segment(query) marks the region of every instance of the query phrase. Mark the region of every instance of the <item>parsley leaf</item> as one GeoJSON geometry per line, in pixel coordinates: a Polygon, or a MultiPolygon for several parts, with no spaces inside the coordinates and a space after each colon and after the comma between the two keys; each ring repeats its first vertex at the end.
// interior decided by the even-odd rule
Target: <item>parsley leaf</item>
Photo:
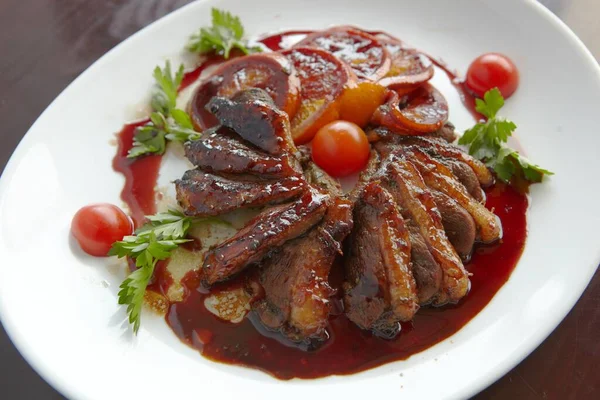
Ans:
{"type": "Polygon", "coordinates": [[[485,92],[483,100],[478,98],[476,100],[476,110],[487,118],[490,119],[495,118],[497,113],[504,105],[504,99],[502,96],[500,91],[496,88],[495,88],[485,92]]]}
{"type": "Polygon", "coordinates": [[[130,158],[135,158],[147,154],[164,154],[166,147],[166,140],[164,132],[163,132],[150,122],[149,123],[137,129],[133,139],[133,146],[129,151],[127,157],[130,158]]]}
{"type": "Polygon", "coordinates": [[[135,232],[138,237],[143,237],[153,234],[161,237],[170,238],[184,238],[192,224],[192,218],[185,216],[182,212],[175,210],[170,210],[166,213],[161,213],[145,217],[150,221],[135,232]]]}
{"type": "Polygon", "coordinates": [[[192,35],[186,47],[189,51],[204,54],[213,52],[222,55],[225,59],[229,58],[231,50],[235,48],[239,49],[245,54],[262,51],[260,47],[248,47],[247,43],[243,40],[244,33],[244,29],[239,18],[226,11],[212,8],[212,27],[202,28],[196,33],[192,35]]]}
{"type": "Polygon", "coordinates": [[[476,98],[476,110],[487,118],[487,121],[478,123],[473,127],[467,130],[457,143],[469,146],[469,154],[482,161],[489,167],[493,169],[501,180],[509,182],[520,169],[524,178],[531,182],[540,182],[544,175],[553,175],[553,173],[534,164],[521,155],[517,151],[506,146],[508,139],[517,127],[512,121],[497,116],[498,111],[504,106],[504,100],[499,90],[495,88],[485,93],[483,100],[476,98]]]}
{"type": "Polygon", "coordinates": [[[185,142],[198,139],[201,135],[194,130],[191,118],[185,111],[176,108],[178,89],[183,79],[183,64],[179,68],[174,76],[172,72],[170,62],[167,61],[164,68],[156,67],[153,74],[156,83],[151,102],[154,111],[151,115],[148,123],[141,127],[137,128],[133,141],[133,146],[128,153],[128,158],[136,158],[143,155],[152,154],[163,154],[166,149],[167,141],[185,142]]]}
{"type": "Polygon", "coordinates": [[[184,68],[181,64],[174,77],[171,71],[171,66],[169,61],[166,61],[165,67],[161,70],[158,66],[154,68],[153,76],[156,82],[155,88],[151,100],[151,105],[154,110],[168,116],[172,109],[176,107],[177,91],[183,79],[184,73],[184,68]]]}
{"type": "Polygon", "coordinates": [[[186,237],[194,219],[174,210],[147,217],[149,222],[137,230],[135,236],[126,236],[120,241],[113,243],[109,255],[114,255],[120,258],[127,257],[135,259],[137,269],[124,280],[120,286],[118,304],[127,305],[127,312],[129,316],[129,322],[133,324],[133,329],[136,334],[140,324],[141,311],[146,288],[152,277],[157,262],[169,258],[172,252],[178,245],[189,241],[186,237]]]}

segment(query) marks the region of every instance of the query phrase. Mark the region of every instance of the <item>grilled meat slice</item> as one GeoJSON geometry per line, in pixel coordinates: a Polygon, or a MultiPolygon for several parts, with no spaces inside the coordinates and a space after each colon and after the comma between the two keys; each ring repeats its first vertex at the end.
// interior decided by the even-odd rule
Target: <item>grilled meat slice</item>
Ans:
{"type": "Polygon", "coordinates": [[[432,156],[440,159],[459,162],[468,166],[472,171],[480,186],[486,187],[491,185],[494,181],[493,175],[482,162],[474,158],[465,152],[459,147],[449,141],[455,137],[453,124],[446,123],[441,129],[428,135],[417,136],[401,135],[395,133],[384,127],[378,127],[367,132],[367,136],[370,142],[391,146],[396,145],[413,145],[417,146],[432,156]]]}
{"type": "Polygon", "coordinates": [[[476,175],[470,167],[466,163],[453,159],[436,156],[430,153],[428,153],[448,167],[456,178],[467,190],[472,197],[480,203],[485,204],[485,194],[480,185],[476,175]]]}
{"type": "Polygon", "coordinates": [[[294,176],[274,181],[259,180],[254,177],[235,176],[234,179],[205,172],[198,169],[186,171],[181,179],[175,181],[177,200],[187,215],[203,217],[218,215],[233,211],[239,208],[278,204],[292,200],[300,196],[307,188],[306,182],[302,177],[294,176]]]}
{"type": "Polygon", "coordinates": [[[470,283],[467,273],[458,255],[449,241],[444,230],[441,216],[433,197],[415,166],[401,154],[392,154],[386,163],[385,169],[385,185],[408,218],[418,227],[421,235],[434,259],[441,268],[443,276],[440,291],[435,295],[434,303],[438,305],[450,302],[456,302],[466,295],[469,289],[470,283]]]}
{"type": "Polygon", "coordinates": [[[375,181],[365,187],[354,209],[355,228],[349,237],[347,254],[344,261],[345,276],[344,289],[344,303],[347,317],[363,329],[368,329],[383,337],[392,338],[399,332],[400,327],[398,322],[411,320],[418,309],[416,286],[411,270],[409,233],[391,195],[375,181]]]}
{"type": "Polygon", "coordinates": [[[406,221],[409,232],[411,247],[411,255],[412,271],[416,284],[418,297],[420,306],[430,303],[434,297],[439,292],[442,282],[443,274],[439,265],[435,260],[430,251],[425,240],[421,234],[418,226],[412,220],[408,219],[406,221]]]}
{"type": "Polygon", "coordinates": [[[358,200],[367,184],[368,184],[379,171],[380,166],[381,158],[378,152],[374,150],[371,150],[370,156],[366,166],[361,172],[359,176],[358,181],[352,191],[348,194],[348,198],[354,203],[358,200]]]}
{"type": "Polygon", "coordinates": [[[406,157],[417,167],[425,182],[431,188],[440,191],[453,199],[462,207],[471,214],[477,226],[480,240],[485,243],[490,243],[498,240],[502,238],[502,226],[498,217],[469,195],[465,187],[458,181],[447,167],[424,152],[416,146],[405,147],[406,151],[406,157]]]}
{"type": "Polygon", "coordinates": [[[422,150],[427,152],[433,156],[457,160],[466,164],[471,168],[482,187],[487,187],[493,184],[494,178],[492,174],[482,162],[474,158],[455,145],[448,143],[441,139],[436,138],[411,136],[411,137],[404,136],[398,138],[397,143],[401,143],[405,145],[414,145],[422,150]]]}
{"type": "Polygon", "coordinates": [[[291,137],[289,119],[287,114],[277,108],[268,94],[263,89],[253,88],[239,92],[231,100],[224,97],[213,97],[206,106],[208,111],[214,114],[221,124],[232,129],[244,139],[270,154],[279,156],[287,152],[295,154],[297,150],[291,137]]]}
{"type": "Polygon", "coordinates": [[[205,171],[221,173],[250,174],[270,178],[278,178],[299,175],[300,171],[299,164],[294,157],[284,155],[277,157],[267,154],[246,143],[230,129],[225,127],[221,127],[207,130],[199,140],[187,142],[185,146],[185,153],[190,162],[205,171]]]}
{"type": "Polygon", "coordinates": [[[251,305],[261,321],[268,329],[280,331],[291,340],[308,348],[315,348],[327,338],[326,327],[330,310],[329,298],[334,292],[328,283],[329,272],[335,258],[340,252],[341,242],[352,228],[352,213],[349,201],[337,197],[332,202],[322,223],[314,228],[306,235],[287,242],[281,249],[263,262],[259,279],[261,287],[262,298],[251,305]]]}
{"type": "Polygon", "coordinates": [[[476,225],[471,215],[454,200],[445,194],[434,190],[431,192],[442,218],[442,223],[448,239],[463,261],[468,261],[471,256],[477,233],[476,225]]]}
{"type": "Polygon", "coordinates": [[[208,287],[214,284],[228,279],[241,271],[250,264],[256,263],[273,250],[306,232],[321,220],[327,210],[327,196],[310,189],[302,197],[293,203],[274,207],[266,210],[253,219],[232,237],[208,251],[205,257],[200,276],[203,285],[208,287]]]}
{"type": "Polygon", "coordinates": [[[457,135],[455,131],[455,127],[452,123],[448,122],[446,122],[440,129],[430,134],[430,136],[439,138],[449,143],[453,143],[456,139],[457,135]]]}
{"type": "Polygon", "coordinates": [[[340,183],[329,175],[314,163],[312,161],[308,161],[305,165],[304,170],[304,174],[308,182],[314,187],[318,189],[324,193],[334,196],[342,196],[342,189],[340,183]]]}

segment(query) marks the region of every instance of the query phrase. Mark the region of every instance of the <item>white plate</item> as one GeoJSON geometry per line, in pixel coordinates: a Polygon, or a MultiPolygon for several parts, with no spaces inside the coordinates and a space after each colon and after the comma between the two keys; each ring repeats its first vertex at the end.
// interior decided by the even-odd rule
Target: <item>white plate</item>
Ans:
{"type": "MultiPolygon", "coordinates": [[[[573,33],[540,5],[532,1],[479,1],[351,0],[287,2],[277,0],[196,2],[158,21],[115,48],[86,71],[53,102],[27,133],[5,169],[0,185],[0,310],[3,324],[19,350],[43,377],[69,397],[102,399],[165,398],[223,398],[304,399],[309,397],[359,399],[380,395],[408,398],[455,398],[469,396],[484,388],[519,362],[548,335],[572,307],[588,283],[600,261],[598,187],[600,136],[596,130],[600,105],[600,67],[573,33]],[[519,123],[518,136],[531,159],[557,173],[551,180],[533,187],[529,215],[529,235],[525,251],[512,277],[483,311],[453,337],[405,361],[393,363],[357,375],[313,380],[278,381],[259,371],[213,363],[181,343],[161,319],[145,313],[139,336],[133,339],[115,297],[123,270],[104,259],[87,258],[68,237],[72,214],[82,205],[102,201],[118,204],[123,178],[110,169],[115,149],[109,142],[125,121],[132,119],[135,106],[149,97],[152,68],[169,57],[178,63],[188,34],[209,22],[209,7],[215,5],[240,15],[250,35],[285,29],[323,28],[333,24],[354,24],[367,28],[385,30],[447,61],[463,72],[474,57],[489,50],[510,54],[521,71],[521,87],[502,112],[519,123]]],[[[462,129],[471,124],[456,96],[438,77],[436,82],[450,100],[451,119],[462,129]]]]}

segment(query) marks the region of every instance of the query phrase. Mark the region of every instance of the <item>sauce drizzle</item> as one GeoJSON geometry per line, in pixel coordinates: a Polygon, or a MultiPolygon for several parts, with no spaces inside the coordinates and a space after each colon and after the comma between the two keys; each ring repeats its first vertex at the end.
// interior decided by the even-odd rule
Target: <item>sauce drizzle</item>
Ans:
{"type": "MultiPolygon", "coordinates": [[[[436,344],[458,331],[486,306],[504,283],[508,280],[522,253],[527,235],[526,223],[527,197],[510,186],[498,183],[487,189],[487,208],[493,209],[502,221],[504,236],[500,242],[491,246],[478,246],[466,268],[473,273],[471,291],[459,304],[439,308],[423,307],[412,322],[402,324],[402,331],[394,340],[384,340],[358,328],[343,315],[340,298],[332,299],[334,305],[328,329],[331,338],[317,351],[305,352],[286,344],[279,334],[266,331],[251,313],[239,325],[220,320],[205,308],[204,300],[208,293],[200,290],[194,274],[189,274],[183,282],[186,296],[184,301],[170,304],[165,318],[169,326],[182,341],[195,348],[204,356],[215,361],[260,369],[280,379],[307,378],[351,374],[393,361],[405,359],[436,344]]],[[[135,128],[148,121],[126,124],[119,134],[119,146],[112,167],[125,175],[126,181],[121,197],[129,206],[134,220],[138,226],[143,222],[144,215],[154,213],[156,208],[154,190],[162,156],[149,156],[134,160],[125,158],[131,146],[135,128]]],[[[474,99],[454,73],[445,64],[430,56],[432,61],[446,73],[461,96],[463,103],[477,121],[482,117],[474,110],[474,99]]],[[[263,38],[261,42],[272,50],[280,50],[287,36],[299,36],[311,33],[307,31],[292,31],[263,38]]],[[[186,73],[180,90],[193,83],[207,67],[223,61],[220,57],[207,58],[196,70],[186,73]]],[[[161,264],[150,288],[163,294],[172,282],[161,264]]],[[[340,262],[333,265],[330,281],[333,287],[339,287],[341,271],[340,262]]],[[[238,287],[243,284],[244,276],[220,286],[224,288],[238,287]]]]}

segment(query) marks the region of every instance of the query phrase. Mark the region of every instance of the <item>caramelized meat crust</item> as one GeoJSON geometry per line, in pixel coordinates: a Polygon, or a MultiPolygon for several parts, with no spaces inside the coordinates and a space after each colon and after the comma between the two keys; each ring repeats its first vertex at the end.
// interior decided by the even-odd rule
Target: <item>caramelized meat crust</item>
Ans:
{"type": "Polygon", "coordinates": [[[431,188],[440,191],[453,199],[462,207],[471,214],[478,229],[479,239],[485,243],[492,243],[502,238],[502,227],[498,217],[473,198],[466,189],[455,177],[449,169],[440,162],[434,159],[424,152],[415,146],[409,146],[406,150],[406,156],[418,169],[427,185],[431,188]]]}
{"type": "Polygon", "coordinates": [[[206,107],[219,121],[222,125],[232,129],[245,140],[272,155],[279,156],[287,152],[293,153],[297,151],[291,137],[290,124],[288,115],[276,107],[267,93],[263,89],[253,88],[238,93],[231,99],[223,97],[213,97],[209,102],[206,107]]]}
{"type": "Polygon", "coordinates": [[[466,295],[470,285],[467,273],[458,255],[446,236],[439,211],[432,195],[415,166],[401,156],[395,155],[386,166],[386,185],[394,198],[417,227],[433,257],[440,267],[443,275],[441,287],[434,300],[434,304],[444,304],[448,302],[456,302],[466,295]]]}
{"type": "Polygon", "coordinates": [[[306,182],[302,177],[294,176],[274,181],[259,180],[253,177],[229,177],[219,176],[196,169],[187,171],[181,179],[175,181],[177,199],[187,215],[200,217],[220,215],[240,208],[261,206],[278,204],[293,200],[301,195],[307,188],[306,182]]]}
{"type": "Polygon", "coordinates": [[[273,207],[262,212],[231,238],[213,248],[207,252],[200,274],[203,285],[207,287],[230,278],[238,273],[251,264],[259,262],[262,258],[288,241],[302,235],[321,220],[327,210],[327,196],[310,189],[301,198],[290,204],[273,207]]]}
{"type": "Polygon", "coordinates": [[[188,142],[185,146],[185,153],[190,162],[201,169],[208,172],[235,174],[250,174],[265,178],[281,178],[300,174],[300,168],[295,158],[287,155],[276,157],[261,151],[245,141],[228,128],[221,127],[206,131],[199,140],[188,142]]]}
{"type": "Polygon", "coordinates": [[[262,263],[259,280],[261,287],[262,297],[251,306],[261,321],[268,329],[280,331],[289,339],[304,347],[313,349],[320,345],[327,337],[326,328],[330,311],[330,297],[335,292],[329,285],[328,281],[330,270],[336,256],[341,255],[341,242],[352,229],[352,214],[350,201],[340,198],[334,198],[331,203],[322,223],[314,228],[306,235],[287,242],[282,248],[262,263]]]}
{"type": "Polygon", "coordinates": [[[411,271],[409,234],[395,202],[390,194],[376,182],[371,182],[364,189],[354,209],[355,228],[349,237],[347,254],[344,261],[345,276],[344,289],[344,301],[346,316],[361,328],[371,330],[378,335],[389,338],[393,337],[399,332],[400,326],[398,322],[411,320],[418,309],[416,285],[411,271]]]}

